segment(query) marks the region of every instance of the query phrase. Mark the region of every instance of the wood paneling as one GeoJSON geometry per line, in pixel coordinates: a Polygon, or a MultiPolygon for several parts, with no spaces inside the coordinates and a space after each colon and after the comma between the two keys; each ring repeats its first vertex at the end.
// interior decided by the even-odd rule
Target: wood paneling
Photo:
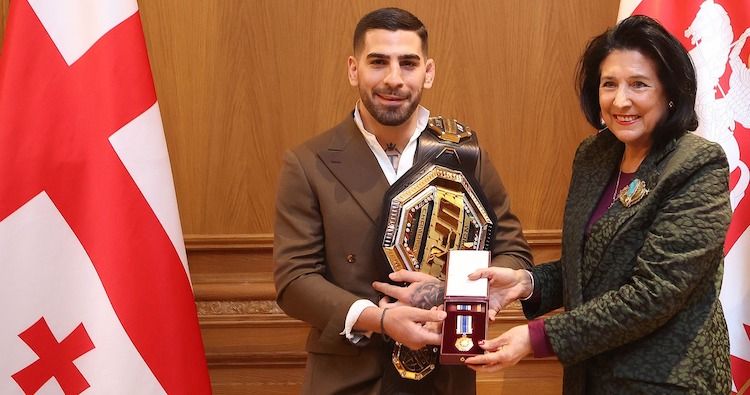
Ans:
{"type": "Polygon", "coordinates": [[[271,232],[276,178],[283,150],[295,145],[337,123],[350,112],[356,99],[355,90],[348,85],[345,68],[354,26],[361,15],[380,6],[397,5],[417,13],[430,30],[430,55],[437,63],[436,85],[424,95],[424,103],[433,113],[458,118],[479,132],[480,141],[489,151],[511,195],[514,208],[527,229],[559,229],[573,152],[581,139],[592,131],[580,114],[572,83],[575,63],[587,40],[615,21],[618,0],[558,0],[552,1],[502,0],[367,1],[233,0],[148,0],[140,5],[168,141],[184,230],[188,234],[255,234],[271,232]]]}
{"type": "MultiPolygon", "coordinates": [[[[272,277],[272,236],[267,234],[258,235],[186,236],[186,243],[205,347],[214,390],[218,394],[242,394],[251,393],[292,394],[298,392],[302,382],[305,360],[304,346],[309,326],[305,323],[287,317],[273,301],[275,293],[272,277]]],[[[518,365],[498,373],[478,375],[477,381],[479,394],[509,394],[526,393],[531,388],[537,394],[555,394],[561,391],[561,365],[553,358],[538,360],[527,358],[518,365]]],[[[527,235],[536,261],[540,262],[558,258],[560,251],[560,231],[529,231],[527,235]]],[[[511,328],[526,322],[520,310],[520,305],[516,304],[501,313],[498,319],[490,325],[490,335],[494,337],[511,328]]]]}
{"type": "MultiPolygon", "coordinates": [[[[271,257],[274,195],[282,152],[337,123],[350,112],[357,96],[346,80],[346,59],[351,51],[351,35],[356,22],[364,13],[382,6],[398,6],[412,11],[424,21],[430,31],[430,55],[437,63],[436,85],[424,95],[424,103],[433,113],[458,118],[476,130],[502,176],[539,262],[559,256],[561,220],[573,153],[579,141],[593,131],[581,117],[573,87],[574,66],[587,40],[615,21],[619,0],[433,0],[429,1],[339,0],[142,0],[140,7],[168,144],[206,350],[216,394],[297,393],[304,364],[303,346],[307,325],[287,317],[275,306],[271,257]]],[[[497,374],[478,376],[480,394],[560,393],[561,369],[556,360],[524,360],[520,365],[497,374]]],[[[493,334],[524,321],[518,310],[511,310],[492,326],[493,334]]],[[[3,29],[9,0],[0,0],[3,29]]]]}
{"type": "MultiPolygon", "coordinates": [[[[272,277],[273,264],[272,259],[272,234],[261,234],[259,235],[236,235],[210,236],[186,235],[186,243],[194,292],[197,301],[274,300],[275,294],[272,277]]],[[[559,231],[527,231],[526,236],[532,248],[535,261],[540,262],[550,261],[559,257],[561,236],[559,231]]]]}

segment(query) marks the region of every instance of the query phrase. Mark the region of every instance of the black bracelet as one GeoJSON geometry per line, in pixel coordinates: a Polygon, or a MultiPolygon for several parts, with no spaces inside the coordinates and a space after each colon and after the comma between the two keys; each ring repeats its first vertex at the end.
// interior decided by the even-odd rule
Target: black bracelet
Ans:
{"type": "Polygon", "coordinates": [[[384,327],[384,317],[386,312],[389,308],[385,307],[387,308],[383,308],[383,311],[380,318],[380,323],[381,335],[383,339],[386,343],[391,341],[390,337],[386,335],[384,327]]]}

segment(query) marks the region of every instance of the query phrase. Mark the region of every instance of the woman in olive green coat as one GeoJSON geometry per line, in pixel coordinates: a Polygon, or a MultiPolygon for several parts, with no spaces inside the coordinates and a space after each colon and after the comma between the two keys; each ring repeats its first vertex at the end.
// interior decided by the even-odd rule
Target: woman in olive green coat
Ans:
{"type": "Polygon", "coordinates": [[[589,123],[602,130],[585,140],[576,151],[564,218],[561,260],[536,266],[532,271],[492,268],[474,273],[472,278],[489,277],[495,309],[520,298],[527,317],[535,318],[562,306],[566,311],[513,329],[481,345],[488,353],[466,360],[477,371],[493,371],[516,363],[531,353],[538,357],[556,355],[564,366],[564,393],[569,394],[597,393],[638,394],[727,394],[731,389],[728,334],[719,298],[723,267],[723,245],[731,214],[728,190],[728,163],[720,146],[688,132],[698,126],[695,112],[696,78],[690,58],[678,41],[653,19],[634,15],[590,41],[579,65],[578,80],[581,105],[589,123]]]}

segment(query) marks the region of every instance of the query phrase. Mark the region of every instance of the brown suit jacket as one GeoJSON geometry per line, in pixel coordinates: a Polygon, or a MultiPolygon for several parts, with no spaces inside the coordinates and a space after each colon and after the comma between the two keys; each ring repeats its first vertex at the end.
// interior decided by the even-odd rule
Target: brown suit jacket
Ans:
{"type": "MultiPolygon", "coordinates": [[[[364,347],[354,346],[341,334],[348,309],[357,299],[367,298],[377,303],[378,295],[370,284],[376,280],[385,281],[389,270],[378,248],[379,233],[378,224],[384,196],[389,185],[377,161],[350,115],[342,123],[285,154],[277,197],[274,246],[275,276],[278,305],[290,316],[306,322],[312,326],[307,342],[308,359],[303,392],[319,394],[337,393],[358,394],[375,394],[380,392],[380,381],[385,365],[383,355],[387,349],[378,335],[364,347]]],[[[499,219],[492,264],[517,268],[530,266],[531,255],[517,219],[511,212],[507,195],[498,175],[483,152],[475,174],[499,219]]],[[[468,368],[460,367],[442,367],[434,373],[437,393],[474,393],[474,376],[468,368]]]]}

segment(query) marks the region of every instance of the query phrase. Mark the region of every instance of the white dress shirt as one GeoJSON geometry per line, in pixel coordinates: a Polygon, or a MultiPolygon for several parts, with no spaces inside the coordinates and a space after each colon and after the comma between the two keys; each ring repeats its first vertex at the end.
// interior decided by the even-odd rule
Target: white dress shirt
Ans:
{"type": "MultiPolygon", "coordinates": [[[[395,170],[385,151],[377,140],[376,136],[365,129],[359,110],[359,101],[355,107],[353,117],[367,144],[377,160],[390,186],[413,166],[417,145],[417,141],[422,131],[426,128],[430,112],[426,108],[419,106],[417,110],[417,123],[414,131],[402,153],[398,163],[398,168],[395,170]]],[[[373,302],[367,299],[361,299],[354,302],[347,313],[344,330],[340,333],[353,343],[357,343],[365,337],[370,337],[373,332],[352,332],[352,329],[362,312],[368,307],[377,307],[373,302]]]]}

